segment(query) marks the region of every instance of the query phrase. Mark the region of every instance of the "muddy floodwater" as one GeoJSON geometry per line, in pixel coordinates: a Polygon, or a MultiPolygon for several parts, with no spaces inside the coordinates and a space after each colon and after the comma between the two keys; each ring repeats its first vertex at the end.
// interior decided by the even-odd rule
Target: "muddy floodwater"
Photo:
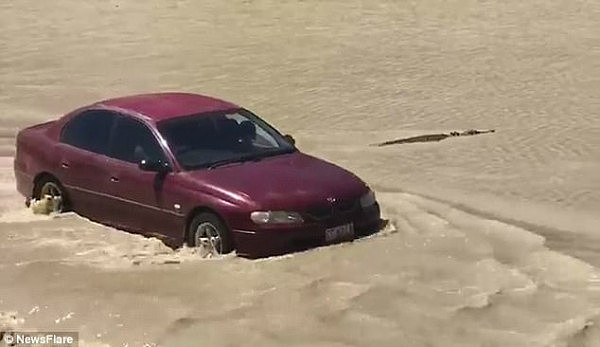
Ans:
{"type": "Polygon", "coordinates": [[[572,347],[600,345],[600,1],[569,0],[493,1],[478,0],[368,1],[265,0],[223,1],[160,0],[44,1],[0,1],[0,330],[48,330],[79,331],[82,346],[551,346],[572,347]],[[55,217],[32,215],[16,192],[12,168],[17,129],[54,118],[72,109],[100,99],[134,93],[175,90],[202,93],[230,100],[256,112],[283,132],[293,134],[300,149],[353,170],[374,188],[389,224],[380,234],[359,241],[255,262],[230,255],[216,259],[202,259],[190,249],[173,251],[157,241],[95,224],[70,213],[55,217]],[[449,133],[469,129],[496,129],[492,134],[452,138],[444,141],[377,147],[370,144],[429,134],[449,133]]]}

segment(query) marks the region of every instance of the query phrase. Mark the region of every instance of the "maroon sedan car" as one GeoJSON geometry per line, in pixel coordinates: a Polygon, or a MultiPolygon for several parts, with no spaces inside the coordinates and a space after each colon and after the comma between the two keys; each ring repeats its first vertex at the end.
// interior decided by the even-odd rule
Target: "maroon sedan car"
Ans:
{"type": "Polygon", "coordinates": [[[235,249],[237,254],[250,257],[266,256],[347,240],[377,231],[380,226],[380,209],[373,193],[365,183],[352,173],[333,164],[302,153],[295,147],[293,137],[282,134],[248,110],[228,102],[201,95],[184,93],[159,93],[124,97],[102,101],[70,112],[59,119],[30,127],[19,132],[14,167],[18,191],[28,199],[53,198],[55,212],[71,210],[92,220],[129,231],[159,238],[172,247],[178,247],[185,243],[206,253],[228,253],[235,249]]]}

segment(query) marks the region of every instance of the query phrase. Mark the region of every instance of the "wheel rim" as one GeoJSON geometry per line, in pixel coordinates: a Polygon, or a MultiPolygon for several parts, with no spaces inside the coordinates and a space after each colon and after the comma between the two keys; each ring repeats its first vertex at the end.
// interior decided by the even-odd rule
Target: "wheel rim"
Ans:
{"type": "Polygon", "coordinates": [[[52,182],[47,182],[41,187],[39,199],[43,199],[47,195],[51,196],[52,200],[52,212],[58,213],[62,212],[63,208],[63,198],[62,191],[56,183],[52,182]]]}
{"type": "Polygon", "coordinates": [[[214,256],[222,254],[222,244],[221,237],[216,227],[212,223],[208,222],[203,222],[197,226],[194,236],[194,243],[197,248],[199,248],[201,256],[206,257],[214,256]]]}

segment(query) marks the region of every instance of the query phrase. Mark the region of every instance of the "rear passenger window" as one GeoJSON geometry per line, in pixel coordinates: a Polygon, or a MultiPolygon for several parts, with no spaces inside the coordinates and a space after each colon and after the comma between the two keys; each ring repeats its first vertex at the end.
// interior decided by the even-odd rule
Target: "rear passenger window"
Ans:
{"type": "Polygon", "coordinates": [[[62,129],[60,140],[62,142],[82,149],[101,154],[106,154],[108,147],[108,143],[111,129],[115,116],[112,112],[101,110],[85,111],[71,119],[62,129]]]}

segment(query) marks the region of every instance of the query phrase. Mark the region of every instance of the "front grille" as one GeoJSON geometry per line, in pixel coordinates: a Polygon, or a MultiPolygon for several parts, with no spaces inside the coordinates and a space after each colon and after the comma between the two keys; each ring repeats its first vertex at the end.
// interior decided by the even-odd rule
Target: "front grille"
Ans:
{"type": "Polygon", "coordinates": [[[320,221],[333,218],[338,216],[342,216],[356,211],[359,207],[359,200],[355,199],[347,200],[337,201],[333,203],[325,205],[318,206],[308,209],[304,213],[314,220],[320,221]]]}
{"type": "Polygon", "coordinates": [[[357,208],[359,204],[359,200],[351,200],[347,201],[342,201],[338,203],[334,203],[334,209],[340,212],[344,213],[348,213],[353,211],[357,208]]]}
{"type": "Polygon", "coordinates": [[[320,206],[322,207],[318,207],[312,208],[306,211],[306,214],[312,218],[316,220],[321,220],[330,218],[333,214],[332,207],[330,206],[320,206]]]}

